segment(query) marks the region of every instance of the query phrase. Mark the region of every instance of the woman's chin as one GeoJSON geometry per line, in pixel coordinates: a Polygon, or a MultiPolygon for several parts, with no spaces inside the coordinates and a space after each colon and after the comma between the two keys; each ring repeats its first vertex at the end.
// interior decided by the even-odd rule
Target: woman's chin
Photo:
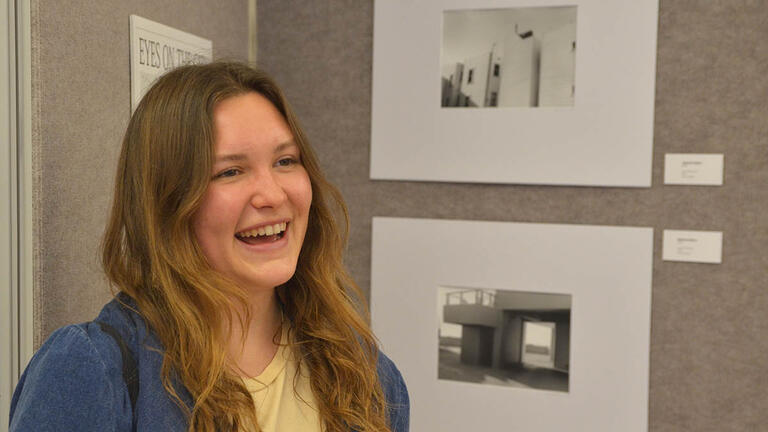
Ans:
{"type": "Polygon", "coordinates": [[[237,278],[241,286],[246,288],[247,292],[256,293],[268,291],[272,291],[277,287],[282,285],[289,281],[293,276],[295,272],[295,267],[288,269],[275,269],[269,272],[266,275],[262,274],[257,276],[243,277],[237,278]]]}

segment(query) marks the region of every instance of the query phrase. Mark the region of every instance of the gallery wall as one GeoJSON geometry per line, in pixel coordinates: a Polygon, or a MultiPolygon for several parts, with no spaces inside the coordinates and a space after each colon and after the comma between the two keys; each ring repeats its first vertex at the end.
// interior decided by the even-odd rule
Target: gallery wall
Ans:
{"type": "Polygon", "coordinates": [[[764,287],[768,268],[768,105],[765,98],[768,93],[768,0],[742,0],[701,2],[661,0],[659,15],[652,188],[561,187],[393,181],[373,181],[369,179],[373,13],[373,2],[356,0],[258,0],[258,62],[281,82],[321,158],[322,166],[347,199],[353,224],[346,264],[365,292],[369,292],[371,275],[371,220],[377,216],[654,227],[655,231],[650,354],[649,430],[656,432],[691,430],[702,431],[757,430],[768,421],[768,392],[768,368],[764,367],[768,344],[768,291],[764,287]],[[696,264],[661,261],[661,233],[663,229],[723,231],[723,264],[696,264]],[[726,159],[723,187],[667,186],[663,185],[664,153],[723,153],[726,159]]]}
{"type": "Polygon", "coordinates": [[[130,116],[129,15],[134,14],[212,40],[214,57],[247,59],[248,50],[248,2],[244,0],[208,1],[107,0],[95,2],[78,0],[59,2],[32,0],[33,139],[35,206],[35,346],[56,328],[65,324],[91,320],[111,295],[100,267],[98,249],[111,199],[114,174],[122,136],[130,116]]]}

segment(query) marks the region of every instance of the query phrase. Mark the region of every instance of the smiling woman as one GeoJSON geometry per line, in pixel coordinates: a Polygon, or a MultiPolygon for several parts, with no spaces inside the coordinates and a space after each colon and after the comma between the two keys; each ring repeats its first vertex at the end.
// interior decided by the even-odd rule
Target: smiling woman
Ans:
{"type": "Polygon", "coordinates": [[[223,100],[214,108],[215,152],[212,180],[192,221],[196,237],[204,254],[213,268],[248,290],[250,296],[264,294],[273,299],[272,291],[289,280],[293,275],[306,231],[312,197],[312,189],[309,176],[301,163],[301,151],[293,141],[293,134],[283,116],[268,99],[254,91],[223,100]]]}
{"type": "Polygon", "coordinates": [[[103,268],[116,289],[116,298],[105,306],[95,323],[64,327],[55,332],[33,358],[15,392],[11,408],[11,430],[63,430],[278,431],[407,431],[409,399],[400,372],[379,349],[365,317],[358,309],[362,295],[341,264],[348,228],[347,210],[337,190],[325,180],[313,152],[279,88],[266,74],[236,62],[181,67],[160,78],[137,107],[126,131],[116,177],[114,202],[103,244],[103,268]],[[130,391],[138,379],[137,392],[130,391]]]}

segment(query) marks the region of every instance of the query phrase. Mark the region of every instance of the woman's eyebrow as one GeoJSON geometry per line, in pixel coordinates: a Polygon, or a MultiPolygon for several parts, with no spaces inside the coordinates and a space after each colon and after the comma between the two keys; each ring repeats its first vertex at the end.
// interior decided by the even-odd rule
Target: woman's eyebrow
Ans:
{"type": "Polygon", "coordinates": [[[292,147],[298,147],[298,146],[293,140],[282,143],[275,148],[274,153],[278,153],[292,147]]]}
{"type": "Polygon", "coordinates": [[[221,155],[216,157],[216,163],[220,162],[229,161],[242,161],[247,159],[247,155],[239,153],[237,154],[229,154],[221,155]]]}
{"type": "MultiPolygon", "coordinates": [[[[248,160],[248,155],[241,153],[234,153],[232,154],[228,154],[218,155],[216,158],[215,163],[224,162],[235,161],[239,161],[248,160]]],[[[299,147],[294,141],[288,141],[279,145],[275,148],[274,153],[278,153],[292,147],[299,147]]]]}

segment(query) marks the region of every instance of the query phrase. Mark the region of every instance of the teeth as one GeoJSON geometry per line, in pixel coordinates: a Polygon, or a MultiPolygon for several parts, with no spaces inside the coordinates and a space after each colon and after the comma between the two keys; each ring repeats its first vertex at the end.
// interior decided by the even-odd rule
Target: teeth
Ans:
{"type": "Polygon", "coordinates": [[[280,234],[281,232],[285,231],[287,227],[287,223],[277,223],[279,224],[270,225],[251,230],[241,232],[236,234],[239,237],[252,237],[272,235],[280,234]]]}

